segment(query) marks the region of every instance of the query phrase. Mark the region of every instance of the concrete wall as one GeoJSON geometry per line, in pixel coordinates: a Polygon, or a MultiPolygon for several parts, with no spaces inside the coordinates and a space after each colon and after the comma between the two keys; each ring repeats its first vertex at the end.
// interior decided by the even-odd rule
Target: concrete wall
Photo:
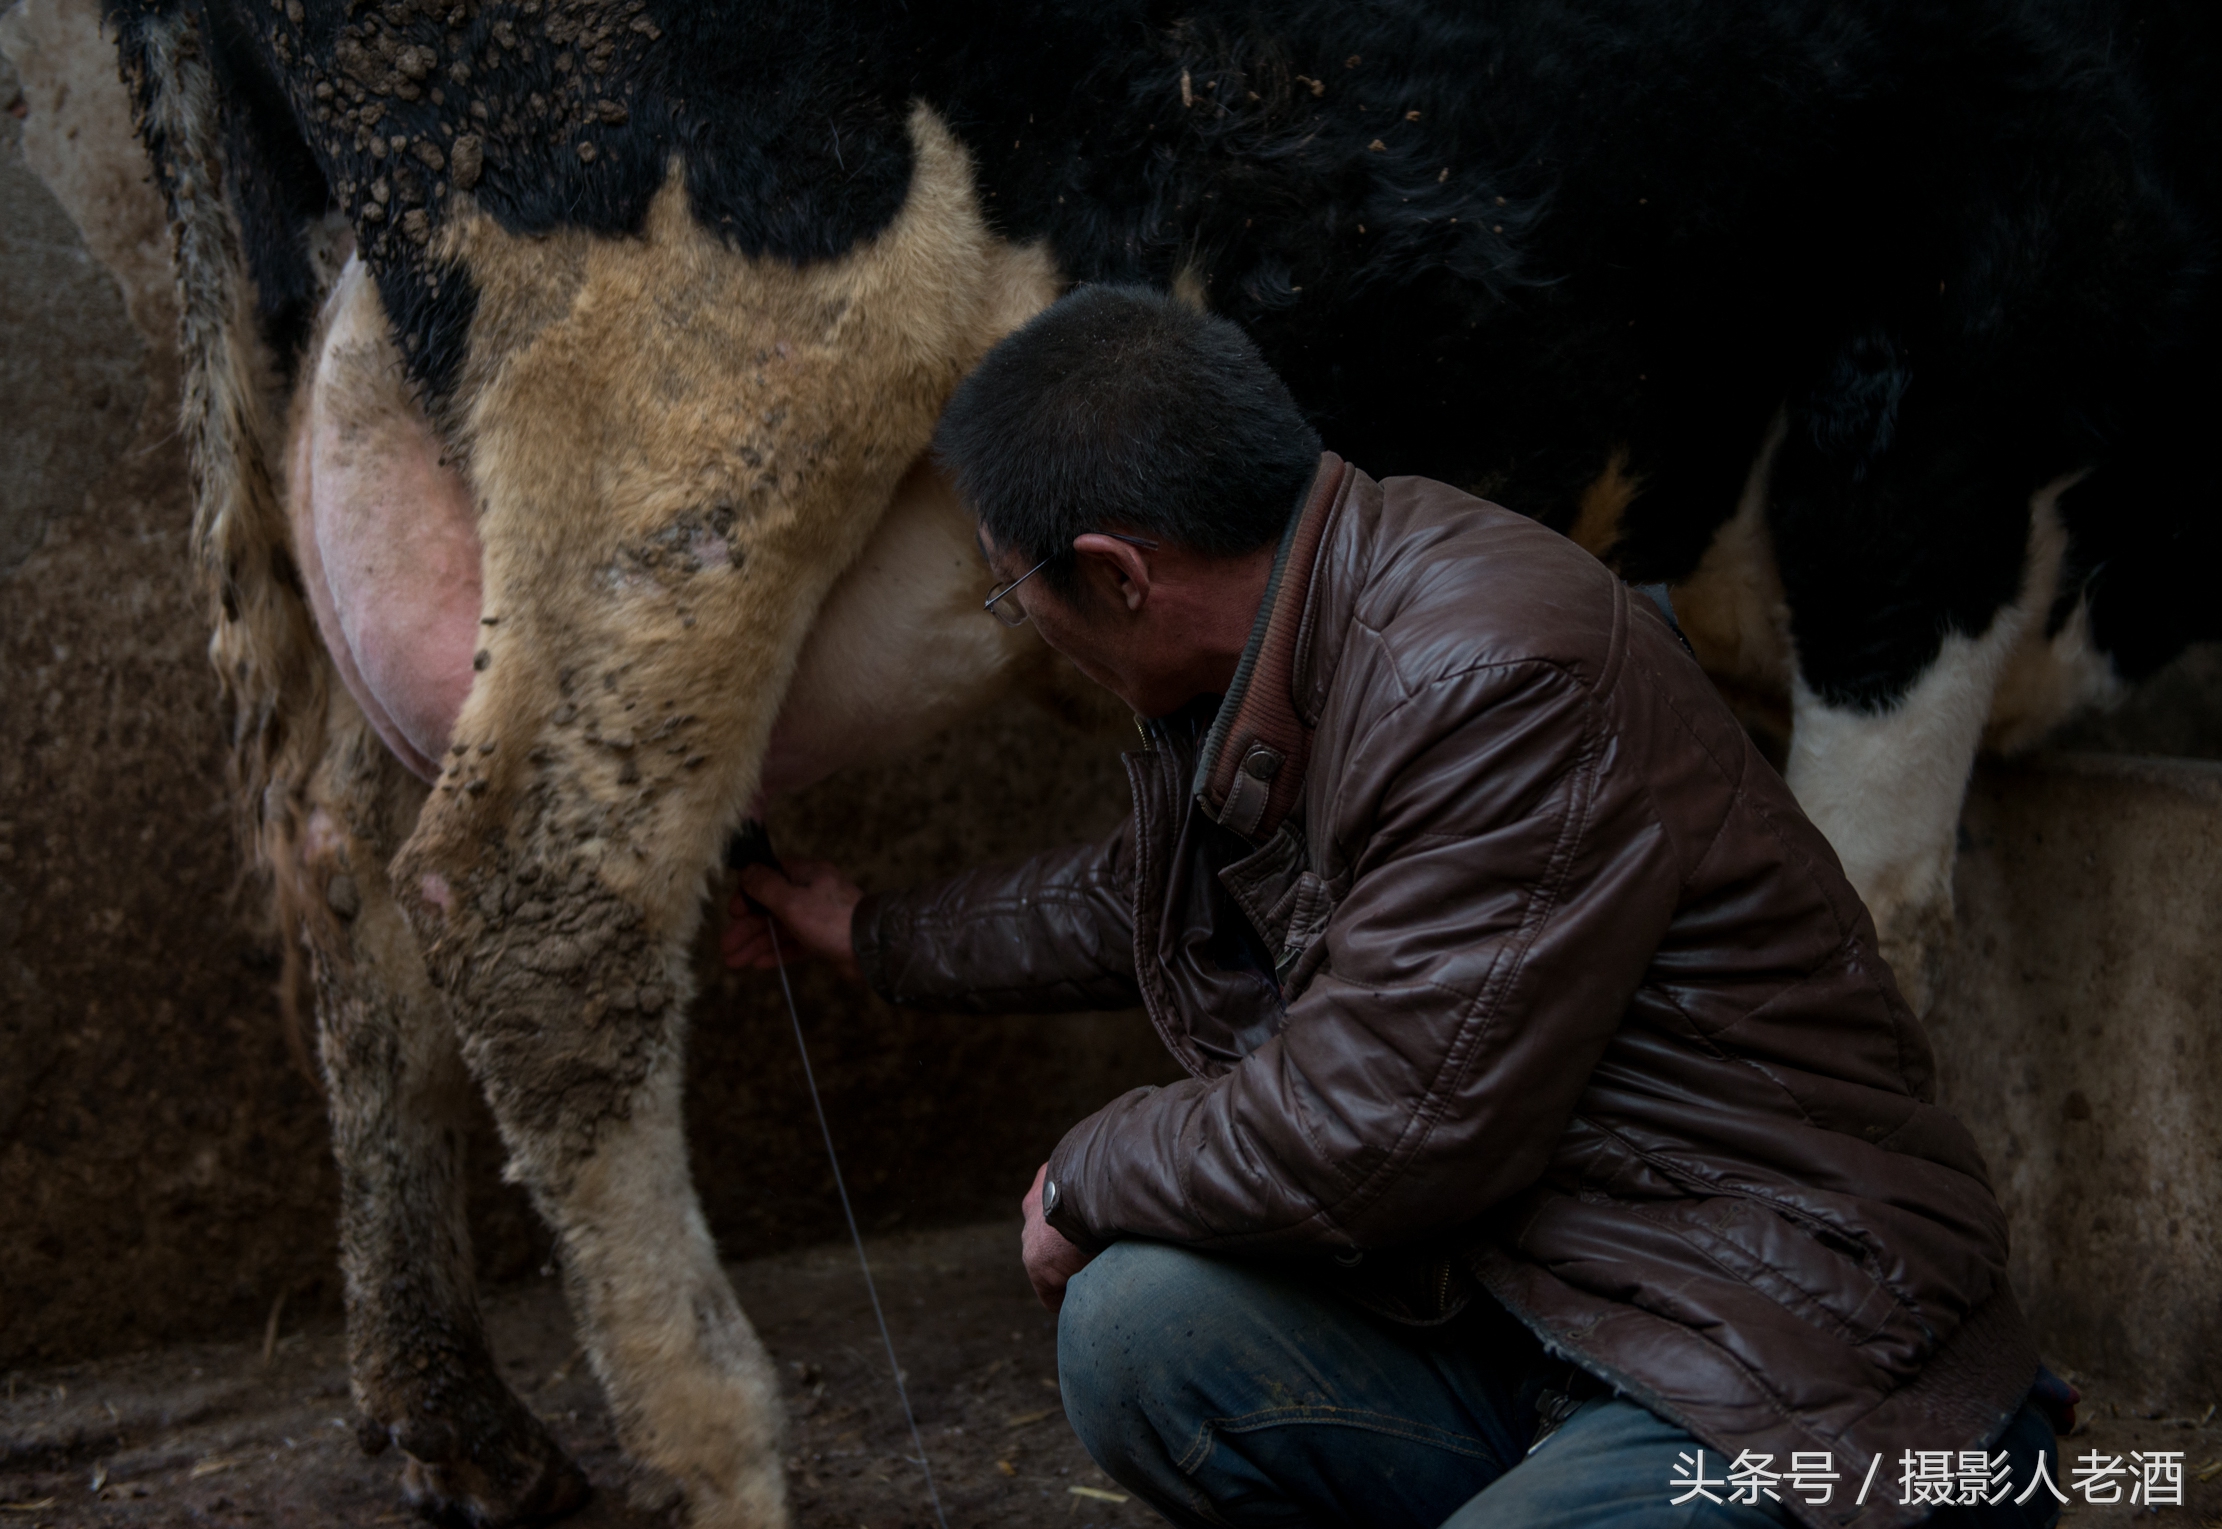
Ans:
{"type": "Polygon", "coordinates": [[[2187,1410],[2222,1399],[2222,897],[2222,763],[2096,755],[2057,755],[1981,771],[1968,799],[1957,881],[1959,939],[1945,995],[1928,1023],[1940,1060],[1940,1094],[1980,1140],[2013,1225],[2012,1277],[2052,1362],[2105,1378],[2152,1405],[2187,1410]]]}
{"type": "Polygon", "coordinates": [[[0,1021],[0,1353],[78,1352],[266,1307],[271,1289],[326,1265],[332,1191],[315,1088],[289,1058],[271,996],[276,953],[240,892],[221,785],[221,730],[203,653],[205,630],[183,581],[187,505],[179,450],[166,231],[132,142],[114,67],[87,44],[87,7],[32,6],[0,17],[0,49],[35,68],[0,67],[0,1021]]]}

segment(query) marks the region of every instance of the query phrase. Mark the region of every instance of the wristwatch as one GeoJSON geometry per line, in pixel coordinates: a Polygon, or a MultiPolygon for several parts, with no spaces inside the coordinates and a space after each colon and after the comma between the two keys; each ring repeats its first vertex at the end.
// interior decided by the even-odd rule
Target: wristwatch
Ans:
{"type": "Polygon", "coordinates": [[[1058,1184],[1053,1180],[1045,1180],[1042,1191],[1041,1202],[1042,1214],[1045,1220],[1054,1212],[1059,1202],[1060,1194],[1058,1184]]]}

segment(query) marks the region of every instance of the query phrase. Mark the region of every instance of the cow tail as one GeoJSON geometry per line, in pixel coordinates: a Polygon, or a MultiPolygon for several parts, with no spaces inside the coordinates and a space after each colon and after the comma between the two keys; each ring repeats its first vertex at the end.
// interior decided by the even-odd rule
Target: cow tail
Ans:
{"type": "Polygon", "coordinates": [[[277,474],[282,426],[274,365],[259,332],[241,227],[226,193],[225,113],[214,60],[194,9],[130,10],[118,19],[124,72],[168,207],[179,301],[183,432],[190,450],[196,499],[190,546],[212,618],[210,652],[227,712],[237,825],[252,865],[270,878],[287,964],[282,991],[289,1017],[298,1021],[304,976],[299,937],[303,918],[321,913],[301,868],[308,787],[323,752],[330,674],[293,552],[277,474]]]}

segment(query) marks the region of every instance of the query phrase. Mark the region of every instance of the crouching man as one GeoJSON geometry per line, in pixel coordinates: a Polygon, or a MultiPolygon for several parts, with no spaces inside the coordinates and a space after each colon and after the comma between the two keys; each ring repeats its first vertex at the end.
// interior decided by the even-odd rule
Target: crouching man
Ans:
{"type": "MultiPolygon", "coordinates": [[[[1179,1525],[1541,1526],[2047,1524],[2056,1516],[2054,1435],[2033,1344],[2006,1281],[2007,1227],[1974,1143],[1932,1099],[1932,1057],[1832,851],[1727,712],[1657,607],[1559,534],[1437,482],[1372,478],[1328,451],[1238,329],[1140,290],[1084,288],[1005,341],[958,390],[936,444],[978,520],[999,620],[1025,621],[1144,718],[1130,821],[1108,840],[912,891],[867,897],[824,865],[744,881],[800,945],[852,967],[890,1002],[980,1012],[1144,1007],[1190,1078],[1123,1096],[1069,1131],[1024,1198],[1026,1271],[1059,1320],[1059,1364],[1069,1420],[1106,1471],[1179,1525]],[[1921,1486],[1912,1452],[1949,1458],[1951,1480],[1921,1486]]],[[[770,962],[769,930],[737,904],[726,952],[736,966],[770,962]]]]}

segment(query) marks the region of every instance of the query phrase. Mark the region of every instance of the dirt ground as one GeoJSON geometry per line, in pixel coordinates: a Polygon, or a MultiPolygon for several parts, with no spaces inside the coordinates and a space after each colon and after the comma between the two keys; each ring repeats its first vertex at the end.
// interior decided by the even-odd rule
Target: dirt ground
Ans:
{"type": "MultiPolygon", "coordinates": [[[[342,1528],[416,1522],[399,1500],[395,1456],[365,1457],[355,1443],[341,1332],[324,1316],[298,1327],[282,1319],[268,1365],[261,1340],[180,1346],[84,1364],[10,1374],[0,1412],[0,1526],[262,1525],[342,1528]]],[[[872,1260],[951,1529],[1051,1524],[1077,1529],[1158,1522],[1095,1469],[1066,1424],[1055,1386],[1054,1321],[1034,1300],[1018,1265],[1016,1221],[871,1241],[872,1260]]],[[[789,1411],[791,1499],[801,1526],[929,1529],[933,1521],[852,1251],[845,1243],[736,1264],[731,1270],[738,1293],[779,1366],[789,1411]]],[[[513,1383],[595,1481],[597,1499],[568,1523],[583,1529],[626,1529],[674,1522],[671,1512],[629,1502],[639,1485],[620,1457],[596,1386],[577,1350],[556,1280],[551,1276],[491,1296],[487,1320],[513,1383]]]]}
{"type": "MultiPolygon", "coordinates": [[[[394,1457],[366,1458],[355,1444],[340,1331],[322,1315],[298,1327],[280,1313],[266,1362],[263,1340],[170,1347],[144,1354],[8,1375],[0,1415],[0,1529],[143,1525],[365,1526],[414,1522],[399,1500],[394,1457]]],[[[1055,1381],[1054,1322],[1034,1301],[1018,1267],[1015,1222],[871,1240],[870,1252],[951,1529],[1101,1529],[1161,1522],[1096,1470],[1065,1422],[1055,1381]]],[[[789,1472],[797,1522],[807,1529],[925,1529],[933,1523],[853,1255],[843,1244],[734,1264],[734,1284],[780,1368],[791,1422],[789,1472]]],[[[548,1276],[490,1298],[489,1325],[515,1385],[594,1479],[599,1495],[572,1523],[580,1529],[641,1529],[674,1523],[672,1510],[631,1500],[649,1490],[621,1460],[595,1385],[575,1346],[556,1280],[548,1276]]],[[[2086,1385],[2085,1419],[2064,1453],[2183,1450],[2187,1505],[2156,1512],[2073,1504],[2064,1523],[2079,1529],[2137,1522],[2222,1527],[2222,1418],[2118,1416],[2104,1389],[2086,1385]]]]}

